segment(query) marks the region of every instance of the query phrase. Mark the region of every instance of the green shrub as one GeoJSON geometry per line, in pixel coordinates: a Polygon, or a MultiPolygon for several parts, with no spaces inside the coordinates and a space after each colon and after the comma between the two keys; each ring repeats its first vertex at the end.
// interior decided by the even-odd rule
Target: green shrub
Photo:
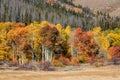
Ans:
{"type": "Polygon", "coordinates": [[[97,62],[95,62],[94,65],[95,67],[99,67],[103,66],[103,63],[97,62]]]}
{"type": "Polygon", "coordinates": [[[53,66],[58,67],[64,67],[65,66],[62,62],[58,61],[55,61],[53,64],[53,66]]]}
{"type": "Polygon", "coordinates": [[[83,56],[79,56],[77,57],[80,63],[85,63],[87,60],[88,59],[83,56]]]}

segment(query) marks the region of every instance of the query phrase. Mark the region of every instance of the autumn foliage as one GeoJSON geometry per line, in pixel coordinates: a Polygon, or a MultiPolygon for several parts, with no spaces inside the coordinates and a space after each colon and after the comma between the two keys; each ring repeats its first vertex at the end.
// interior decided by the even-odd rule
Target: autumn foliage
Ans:
{"type": "Polygon", "coordinates": [[[116,45],[117,46],[114,46],[110,48],[109,49],[109,54],[111,59],[118,58],[120,58],[120,46],[116,45]]]}
{"type": "Polygon", "coordinates": [[[87,58],[95,58],[95,57],[98,53],[98,47],[96,43],[95,42],[93,35],[93,33],[89,31],[88,32],[84,32],[79,28],[77,28],[75,32],[75,38],[74,43],[75,45],[78,49],[78,54],[79,56],[83,56],[87,58]]]}
{"type": "Polygon", "coordinates": [[[69,25],[64,28],[63,28],[61,24],[54,25],[46,21],[44,21],[40,23],[34,22],[29,25],[25,25],[24,23],[11,23],[13,22],[0,23],[0,60],[5,61],[12,61],[15,63],[24,64],[30,62],[31,60],[40,61],[48,61],[56,64],[57,65],[76,65],[80,63],[90,62],[94,61],[98,61],[102,60],[102,63],[107,57],[107,59],[120,58],[120,29],[110,30],[102,31],[100,27],[97,27],[90,31],[84,31],[80,28],[72,29],[71,28],[69,25]]]}

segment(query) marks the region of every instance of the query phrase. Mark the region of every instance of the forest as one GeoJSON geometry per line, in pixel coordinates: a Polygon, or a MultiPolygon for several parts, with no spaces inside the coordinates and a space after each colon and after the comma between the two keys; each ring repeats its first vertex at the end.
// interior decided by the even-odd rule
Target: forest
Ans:
{"type": "Polygon", "coordinates": [[[3,22],[9,22],[7,21],[14,22],[22,22],[26,24],[30,24],[31,22],[35,21],[39,22],[47,20],[48,21],[54,24],[61,23],[62,26],[65,27],[69,24],[72,28],[75,28],[79,26],[81,27],[83,31],[91,30],[92,29],[96,26],[101,26],[102,30],[111,29],[112,29],[116,28],[120,26],[120,18],[118,17],[112,17],[107,13],[103,13],[99,11],[93,11],[91,10],[87,7],[83,7],[80,5],[76,5],[72,3],[72,0],[71,1],[65,0],[0,0],[0,21],[3,22]]]}
{"type": "Polygon", "coordinates": [[[80,27],[76,28],[71,28],[69,25],[64,28],[63,28],[61,24],[55,24],[57,25],[47,22],[49,21],[42,21],[41,23],[35,22],[32,23],[28,25],[23,24],[25,23],[7,22],[1,22],[0,25],[0,60],[8,62],[9,61],[16,63],[23,64],[28,63],[32,60],[39,62],[44,61],[48,61],[52,63],[52,64],[56,66],[69,65],[77,65],[80,63],[88,63],[100,61],[101,62],[112,60],[120,58],[120,29],[118,28],[113,29],[115,30],[110,30],[110,29],[103,31],[99,26],[94,28],[91,30],[87,31],[83,31],[80,27]]]}
{"type": "Polygon", "coordinates": [[[87,7],[83,7],[80,5],[76,5],[72,3],[72,0],[68,1],[69,0],[0,0],[0,54],[0,61],[9,62],[13,62],[18,64],[23,65],[32,61],[41,62],[48,61],[54,65],[56,66],[73,65],[77,65],[80,63],[106,62],[111,60],[115,61],[119,61],[120,57],[120,18],[118,17],[112,17],[107,13],[103,13],[99,11],[92,11],[87,7]]]}

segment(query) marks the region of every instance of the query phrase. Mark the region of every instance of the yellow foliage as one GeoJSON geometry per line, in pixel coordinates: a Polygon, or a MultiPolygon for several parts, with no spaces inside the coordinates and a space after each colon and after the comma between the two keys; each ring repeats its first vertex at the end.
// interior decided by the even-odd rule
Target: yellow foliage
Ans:
{"type": "Polygon", "coordinates": [[[13,26],[15,23],[11,22],[7,22],[3,23],[5,22],[0,22],[0,31],[3,30],[4,30],[13,26]]]}
{"type": "Polygon", "coordinates": [[[120,45],[120,35],[115,33],[109,33],[107,36],[109,41],[113,44],[111,45],[120,45]]]}
{"type": "Polygon", "coordinates": [[[75,8],[77,7],[73,8],[76,13],[80,12],[79,11],[79,8],[75,8]]]}
{"type": "Polygon", "coordinates": [[[44,27],[50,24],[49,23],[48,21],[42,21],[41,23],[41,27],[44,27]]]}
{"type": "Polygon", "coordinates": [[[57,24],[56,27],[57,29],[61,34],[62,30],[62,25],[61,24],[57,24]]]}
{"type": "Polygon", "coordinates": [[[97,27],[93,29],[93,33],[96,34],[97,34],[101,31],[101,27],[97,27]]]}
{"type": "Polygon", "coordinates": [[[97,15],[97,12],[95,11],[92,13],[95,15],[97,15]]]}
{"type": "Polygon", "coordinates": [[[109,47],[110,46],[109,41],[108,42],[106,35],[105,37],[103,32],[101,32],[101,28],[99,27],[97,27],[93,29],[94,37],[95,40],[98,45],[104,49],[107,50],[109,47]]]}
{"type": "Polygon", "coordinates": [[[67,34],[68,36],[70,34],[71,28],[70,26],[67,26],[65,30],[65,31],[67,34]]]}
{"type": "Polygon", "coordinates": [[[7,55],[7,52],[3,50],[0,50],[0,60],[3,60],[5,55],[7,55]]]}

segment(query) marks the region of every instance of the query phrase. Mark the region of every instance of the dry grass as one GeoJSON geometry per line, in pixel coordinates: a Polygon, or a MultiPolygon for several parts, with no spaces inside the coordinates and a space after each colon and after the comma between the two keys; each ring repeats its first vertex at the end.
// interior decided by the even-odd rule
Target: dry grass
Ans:
{"type": "Polygon", "coordinates": [[[27,71],[0,71],[0,80],[120,80],[120,66],[106,66],[108,67],[93,68],[89,69],[89,67],[87,70],[87,67],[84,71],[84,69],[77,71],[62,71],[58,72],[58,71],[51,72],[47,72],[39,71],[41,72],[27,71]]]}

